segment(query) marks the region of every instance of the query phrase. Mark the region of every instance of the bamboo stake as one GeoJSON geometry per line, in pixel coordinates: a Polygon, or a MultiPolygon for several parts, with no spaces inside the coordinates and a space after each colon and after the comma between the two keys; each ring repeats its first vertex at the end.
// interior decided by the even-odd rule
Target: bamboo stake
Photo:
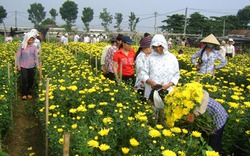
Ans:
{"type": "Polygon", "coordinates": [[[48,156],[48,143],[49,145],[48,140],[48,129],[49,115],[49,78],[47,78],[46,85],[46,143],[45,148],[46,156],[48,156]]]}
{"type": "Polygon", "coordinates": [[[8,61],[8,83],[10,86],[10,63],[8,61]]]}
{"type": "Polygon", "coordinates": [[[97,61],[97,56],[95,56],[95,63],[96,69],[96,73],[97,75],[98,65],[98,61],[97,63],[98,59],[97,61]]]}
{"type": "Polygon", "coordinates": [[[78,47],[75,51],[75,56],[76,58],[78,53],[79,49],[78,47]]]}
{"type": "Polygon", "coordinates": [[[122,62],[120,62],[120,82],[122,82],[122,62]]]}
{"type": "Polygon", "coordinates": [[[1,141],[2,143],[1,137],[0,135],[0,152],[2,152],[2,148],[1,141]]]}
{"type": "MultiPolygon", "coordinates": [[[[15,62],[15,66],[14,71],[16,75],[17,72],[17,64],[16,53],[14,56],[15,62]]],[[[15,82],[15,96],[17,100],[17,89],[18,91],[17,86],[17,82],[15,82]]]]}
{"type": "Polygon", "coordinates": [[[90,54],[90,59],[89,64],[91,64],[92,54],[91,52],[90,54]]]}
{"type": "MultiPolygon", "coordinates": [[[[7,66],[8,70],[8,84],[10,88],[10,64],[8,61],[8,68],[7,66]]],[[[13,110],[12,103],[11,101],[10,107],[11,111],[10,109],[11,117],[11,121],[13,121],[13,110]]]]}
{"type": "Polygon", "coordinates": [[[42,81],[42,52],[40,48],[39,55],[39,63],[40,67],[39,72],[39,78],[40,82],[39,82],[41,85],[42,81]]]}
{"type": "Polygon", "coordinates": [[[69,132],[65,132],[64,135],[64,139],[63,152],[63,156],[69,156],[69,152],[70,138],[70,133],[69,132]]]}

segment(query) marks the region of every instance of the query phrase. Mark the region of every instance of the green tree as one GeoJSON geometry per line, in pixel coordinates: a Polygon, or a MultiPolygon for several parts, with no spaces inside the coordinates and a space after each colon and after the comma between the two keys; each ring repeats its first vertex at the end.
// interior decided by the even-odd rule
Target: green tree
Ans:
{"type": "Polygon", "coordinates": [[[84,24],[86,31],[87,32],[89,32],[89,24],[93,19],[94,12],[93,9],[92,9],[89,7],[85,7],[84,9],[83,7],[82,15],[81,19],[84,24]]]}
{"type": "Polygon", "coordinates": [[[112,16],[108,11],[107,13],[107,8],[105,8],[104,7],[103,12],[100,12],[99,19],[102,19],[102,21],[101,25],[104,27],[105,31],[109,31],[109,28],[108,27],[112,22],[113,17],[112,16]]]}
{"type": "Polygon", "coordinates": [[[224,17],[211,16],[209,20],[208,18],[208,25],[210,25],[210,33],[212,33],[216,36],[223,36],[224,19],[224,17]]]}
{"type": "Polygon", "coordinates": [[[46,12],[44,10],[44,6],[43,8],[42,4],[38,3],[34,3],[30,5],[30,9],[27,10],[29,14],[28,20],[29,19],[35,26],[35,27],[41,23],[45,17],[46,16],[46,12]]]}
{"type": "Polygon", "coordinates": [[[48,26],[46,25],[56,25],[55,21],[50,18],[46,18],[41,24],[41,26],[46,27],[48,26]]]}
{"type": "Polygon", "coordinates": [[[62,18],[66,23],[66,27],[64,28],[68,31],[71,31],[71,27],[74,22],[75,24],[75,20],[77,19],[78,10],[78,6],[75,2],[68,0],[64,2],[60,8],[59,12],[62,18]]]}
{"type": "Polygon", "coordinates": [[[242,25],[242,29],[247,29],[249,28],[250,20],[250,5],[245,7],[244,8],[239,10],[237,14],[237,16],[239,19],[242,25]]]}
{"type": "Polygon", "coordinates": [[[0,6],[0,23],[3,23],[3,19],[6,18],[7,14],[6,11],[3,6],[0,6]]]}
{"type": "Polygon", "coordinates": [[[52,8],[49,12],[51,16],[51,18],[55,23],[56,19],[56,16],[58,16],[58,14],[56,10],[57,9],[52,8]]]}
{"type": "Polygon", "coordinates": [[[123,22],[123,17],[122,13],[115,13],[115,17],[114,17],[116,21],[116,25],[113,27],[117,29],[117,32],[121,32],[122,31],[121,26],[122,20],[123,22]]]}
{"type": "Polygon", "coordinates": [[[208,23],[208,18],[204,16],[197,12],[193,12],[195,13],[191,14],[189,20],[188,18],[187,32],[191,34],[201,34],[205,36],[209,35],[210,31],[209,22],[208,23]]]}
{"type": "Polygon", "coordinates": [[[163,25],[159,27],[163,30],[161,31],[165,31],[175,33],[183,33],[185,21],[185,16],[183,15],[178,14],[174,14],[170,16],[167,16],[167,19],[162,21],[164,23],[166,23],[166,25],[163,25]]]}
{"type": "Polygon", "coordinates": [[[235,29],[242,29],[242,25],[238,17],[234,15],[227,15],[229,16],[224,16],[225,20],[225,30],[226,34],[231,31],[235,29]]]}
{"type": "Polygon", "coordinates": [[[136,26],[139,21],[139,17],[137,18],[134,12],[130,12],[129,21],[129,28],[131,32],[134,32],[136,28],[136,26]]]}

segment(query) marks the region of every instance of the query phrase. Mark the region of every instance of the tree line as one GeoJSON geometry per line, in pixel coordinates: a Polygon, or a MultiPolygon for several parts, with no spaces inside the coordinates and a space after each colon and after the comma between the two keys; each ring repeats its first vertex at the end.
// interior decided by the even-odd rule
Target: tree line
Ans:
{"type": "MultiPolygon", "coordinates": [[[[221,36],[225,35],[229,32],[234,29],[250,29],[250,5],[248,5],[238,11],[237,15],[229,15],[217,17],[217,16],[206,17],[198,12],[191,14],[189,18],[185,18],[185,15],[181,14],[175,14],[167,16],[165,20],[162,21],[163,25],[159,26],[162,32],[179,33],[183,33],[184,27],[186,21],[186,34],[200,34],[204,36],[212,33],[217,36],[221,36]]],[[[32,3],[27,11],[29,15],[28,18],[34,25],[35,29],[36,28],[46,27],[48,25],[52,25],[58,27],[55,22],[58,15],[57,9],[52,8],[49,12],[51,17],[45,19],[46,15],[44,8],[41,3],[32,3]]],[[[62,20],[64,20],[66,24],[62,26],[67,30],[65,31],[71,31],[72,25],[76,22],[78,11],[78,4],[72,1],[65,1],[59,9],[62,20]]],[[[102,12],[101,11],[98,18],[102,20],[101,24],[106,32],[110,31],[109,28],[114,19],[115,24],[114,27],[118,33],[122,31],[121,25],[123,21],[123,13],[117,13],[113,16],[105,7],[102,12]]],[[[94,10],[89,7],[83,7],[81,19],[83,23],[85,31],[89,33],[90,27],[89,29],[90,23],[94,17],[94,10]]],[[[134,12],[130,12],[128,22],[128,26],[131,32],[135,32],[137,24],[140,22],[140,18],[136,16],[134,12]]],[[[4,18],[6,18],[7,14],[3,6],[0,6],[0,23],[3,23],[4,18]]]]}

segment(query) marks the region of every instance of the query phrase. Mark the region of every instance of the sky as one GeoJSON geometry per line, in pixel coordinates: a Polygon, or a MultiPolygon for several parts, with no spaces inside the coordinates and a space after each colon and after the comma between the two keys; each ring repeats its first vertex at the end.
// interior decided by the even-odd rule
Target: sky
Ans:
{"type": "MultiPolygon", "coordinates": [[[[124,31],[129,31],[128,18],[131,12],[134,12],[136,16],[140,18],[140,22],[137,24],[136,31],[139,32],[157,32],[161,29],[154,29],[159,26],[164,25],[163,20],[167,19],[167,16],[170,16],[174,14],[181,14],[185,15],[185,11],[187,7],[187,17],[194,12],[198,12],[202,15],[208,17],[213,16],[236,15],[238,11],[246,6],[250,5],[250,0],[122,0],[124,1],[116,0],[71,0],[78,4],[78,16],[75,24],[78,29],[82,31],[84,26],[81,20],[82,12],[83,8],[88,7],[92,8],[94,11],[94,19],[90,23],[90,29],[104,29],[101,25],[102,21],[98,18],[101,11],[102,13],[104,8],[107,8],[107,11],[114,17],[115,13],[123,13],[123,21],[121,26],[124,31]]],[[[30,4],[37,3],[41,3],[45,9],[46,13],[46,18],[50,18],[49,10],[55,8],[59,14],[59,9],[66,0],[0,0],[0,6],[3,6],[7,13],[7,16],[4,21],[6,27],[15,27],[16,24],[18,28],[19,27],[29,27],[34,25],[28,20],[28,14],[27,10],[30,8],[30,4]]],[[[60,14],[56,18],[57,25],[62,25],[66,22],[62,20],[60,14]]],[[[113,18],[113,23],[109,27],[110,30],[115,30],[114,27],[115,20],[113,18]]],[[[3,24],[0,24],[0,27],[3,27],[3,24]]]]}

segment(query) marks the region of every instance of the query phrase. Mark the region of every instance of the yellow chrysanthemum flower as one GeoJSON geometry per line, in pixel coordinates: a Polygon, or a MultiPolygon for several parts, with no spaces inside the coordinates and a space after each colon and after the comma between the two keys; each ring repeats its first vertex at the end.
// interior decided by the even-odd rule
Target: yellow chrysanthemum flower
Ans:
{"type": "Polygon", "coordinates": [[[104,136],[108,135],[109,131],[109,129],[103,129],[99,131],[98,134],[102,136],[104,136]]]}
{"type": "Polygon", "coordinates": [[[170,137],[173,136],[172,132],[169,130],[164,129],[162,132],[164,136],[170,137]]]}
{"type": "Polygon", "coordinates": [[[162,153],[163,156],[176,156],[176,153],[171,150],[164,150],[162,153]]]}
{"type": "Polygon", "coordinates": [[[92,147],[96,147],[95,148],[99,147],[99,142],[94,140],[90,140],[89,142],[88,140],[88,145],[92,147]]]}
{"type": "Polygon", "coordinates": [[[206,156],[219,156],[219,152],[211,151],[206,151],[206,156]]]}
{"type": "Polygon", "coordinates": [[[102,151],[106,151],[110,149],[110,146],[106,144],[101,144],[99,147],[100,150],[102,151]]]}
{"type": "Polygon", "coordinates": [[[198,138],[201,137],[201,133],[197,131],[193,131],[191,135],[198,138]]]}
{"type": "Polygon", "coordinates": [[[153,138],[162,136],[161,135],[161,133],[157,130],[153,129],[149,131],[149,135],[153,138]]]}
{"type": "Polygon", "coordinates": [[[130,149],[126,147],[122,147],[122,153],[124,154],[128,154],[130,150],[130,149]]]}
{"type": "Polygon", "coordinates": [[[133,146],[138,146],[139,144],[139,143],[135,138],[131,138],[133,139],[130,139],[130,144],[133,146]]]}

